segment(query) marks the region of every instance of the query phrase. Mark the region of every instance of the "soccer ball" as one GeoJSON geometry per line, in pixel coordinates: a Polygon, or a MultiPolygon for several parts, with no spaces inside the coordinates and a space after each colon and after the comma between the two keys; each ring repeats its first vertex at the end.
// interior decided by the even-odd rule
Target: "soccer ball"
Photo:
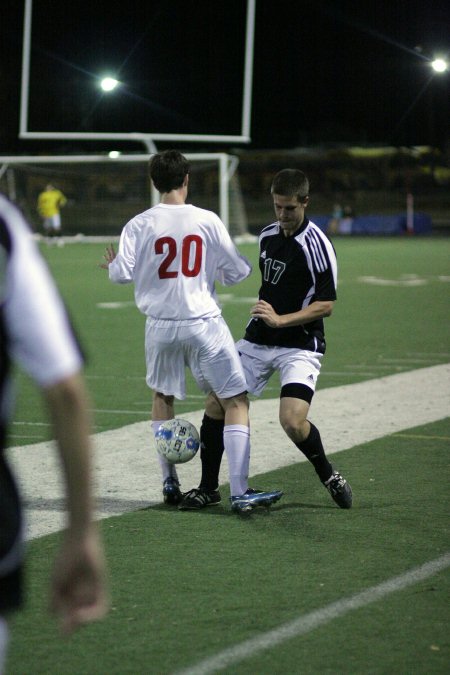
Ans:
{"type": "Polygon", "coordinates": [[[159,427],[155,436],[157,452],[171,464],[184,463],[192,459],[196,454],[200,445],[200,439],[198,431],[193,424],[183,419],[176,418],[163,422],[159,427]]]}

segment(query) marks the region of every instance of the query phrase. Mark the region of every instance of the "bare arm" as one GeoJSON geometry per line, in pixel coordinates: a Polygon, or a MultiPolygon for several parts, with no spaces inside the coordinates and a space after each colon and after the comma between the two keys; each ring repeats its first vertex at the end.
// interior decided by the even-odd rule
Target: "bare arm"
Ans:
{"type": "Polygon", "coordinates": [[[91,463],[90,420],[87,410],[87,395],[81,374],[77,374],[45,389],[44,396],[48,404],[61,460],[66,487],[68,518],[68,524],[62,545],[56,559],[51,584],[50,608],[59,618],[61,628],[64,633],[71,633],[78,625],[103,617],[107,610],[107,602],[105,588],[105,568],[102,549],[96,526],[93,520],[93,501],[91,479],[91,463]]]}
{"type": "Polygon", "coordinates": [[[250,314],[255,318],[261,319],[269,326],[275,328],[279,328],[306,324],[318,319],[327,317],[331,315],[334,307],[334,301],[316,301],[303,309],[293,313],[281,315],[277,314],[271,305],[263,300],[259,300],[251,309],[250,314]]]}

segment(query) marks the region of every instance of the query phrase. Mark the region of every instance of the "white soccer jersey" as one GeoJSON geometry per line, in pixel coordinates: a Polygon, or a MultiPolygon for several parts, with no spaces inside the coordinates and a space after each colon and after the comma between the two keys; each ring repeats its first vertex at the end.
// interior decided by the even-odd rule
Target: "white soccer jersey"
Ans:
{"type": "Polygon", "coordinates": [[[216,300],[214,284],[218,281],[225,286],[236,284],[246,278],[251,273],[251,265],[237,250],[220,218],[214,213],[189,204],[177,205],[160,204],[138,215],[128,222],[122,231],[117,258],[109,265],[109,279],[116,283],[134,282],[136,303],[141,312],[150,318],[180,321],[190,321],[219,316],[221,312],[216,300]]]}

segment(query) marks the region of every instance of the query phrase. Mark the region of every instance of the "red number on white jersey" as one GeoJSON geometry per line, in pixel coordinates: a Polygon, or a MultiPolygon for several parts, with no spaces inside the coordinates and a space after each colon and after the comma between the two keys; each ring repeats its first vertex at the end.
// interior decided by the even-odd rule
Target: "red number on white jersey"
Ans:
{"type": "MultiPolygon", "coordinates": [[[[190,277],[194,277],[198,275],[201,269],[203,250],[203,242],[200,236],[196,235],[188,235],[182,240],[181,255],[181,273],[185,276],[190,277]]],[[[161,237],[155,241],[155,254],[160,255],[165,253],[165,257],[162,261],[158,270],[159,278],[176,278],[179,273],[177,269],[169,268],[177,256],[177,241],[171,237],[161,237]]]]}

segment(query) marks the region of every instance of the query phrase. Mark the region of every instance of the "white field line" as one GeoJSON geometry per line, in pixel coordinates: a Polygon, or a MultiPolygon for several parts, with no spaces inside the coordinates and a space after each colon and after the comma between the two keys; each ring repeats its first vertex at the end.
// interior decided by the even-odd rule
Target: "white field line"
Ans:
{"type": "Polygon", "coordinates": [[[390,594],[404,589],[428,578],[450,566],[450,552],[438,558],[410,571],[390,579],[348,598],[344,598],[299,617],[272,630],[263,633],[220,652],[213,656],[185,669],[177,671],[174,675],[210,675],[275,647],[290,639],[304,635],[325,624],[352,611],[362,608],[385,597],[390,594]]]}
{"type": "Polygon", "coordinates": [[[422,356],[426,357],[427,356],[431,358],[434,357],[445,358],[449,358],[450,356],[450,352],[438,352],[434,353],[430,352],[431,353],[423,352],[406,352],[407,357],[408,356],[422,356]]]}
{"type": "MultiPolygon", "coordinates": [[[[395,433],[442,419],[450,415],[450,363],[380,378],[361,383],[318,390],[313,400],[310,417],[320,430],[327,454],[332,454],[395,433]]],[[[161,502],[161,484],[160,469],[150,425],[148,421],[131,424],[117,429],[100,432],[93,437],[95,450],[95,472],[98,519],[149,506],[161,502]]],[[[8,449],[7,453],[19,482],[26,506],[27,538],[33,538],[61,530],[65,525],[65,512],[60,467],[51,441],[8,449]]],[[[252,401],[250,407],[252,450],[250,468],[251,477],[305,460],[283,431],[278,420],[279,399],[252,401]]],[[[198,485],[200,476],[200,459],[198,454],[193,460],[179,467],[178,473],[184,491],[198,485]]],[[[200,427],[203,411],[199,410],[194,412],[184,412],[178,415],[200,427]]],[[[220,477],[221,484],[228,483],[228,466],[224,460],[220,477]]],[[[355,508],[363,496],[355,493],[355,508]]],[[[351,482],[351,469],[348,477],[351,482]]]]}

